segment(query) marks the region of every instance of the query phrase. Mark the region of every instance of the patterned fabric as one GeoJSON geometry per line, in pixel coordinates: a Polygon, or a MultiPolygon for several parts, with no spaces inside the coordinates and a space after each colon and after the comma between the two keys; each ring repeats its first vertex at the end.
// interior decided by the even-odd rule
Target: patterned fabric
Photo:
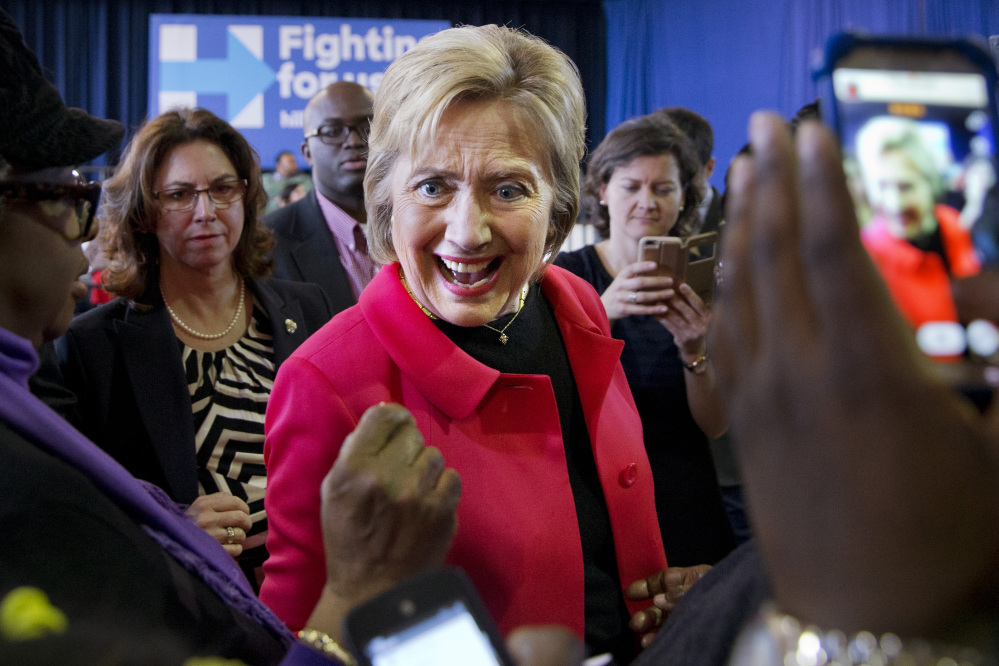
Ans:
{"type": "Polygon", "coordinates": [[[266,314],[255,302],[250,324],[244,336],[233,345],[217,352],[204,352],[183,346],[182,357],[191,398],[196,435],[199,495],[223,491],[239,497],[249,504],[253,525],[247,537],[240,560],[258,568],[266,556],[265,544],[267,525],[264,506],[266,478],[263,456],[265,411],[276,373],[274,357],[272,324],[266,314]]]}

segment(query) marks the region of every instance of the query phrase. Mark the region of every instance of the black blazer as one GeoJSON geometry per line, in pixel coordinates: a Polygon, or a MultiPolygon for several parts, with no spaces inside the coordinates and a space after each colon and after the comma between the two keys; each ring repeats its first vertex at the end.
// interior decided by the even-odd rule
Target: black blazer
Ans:
{"type": "MultiPolygon", "coordinates": [[[[121,298],[76,317],[67,333],[56,342],[65,385],[77,397],[76,424],[79,430],[135,475],[164,489],[176,503],[191,503],[197,496],[195,433],[190,396],[182,364],[180,347],[158,289],[150,289],[144,301],[152,304],[151,309],[143,311],[121,298]]],[[[250,279],[249,287],[273,323],[275,362],[278,367],[297,347],[332,317],[330,305],[322,291],[315,285],[278,280],[250,279]]]]}
{"type": "Polygon", "coordinates": [[[319,285],[327,295],[335,314],[356,304],[346,271],[343,267],[335,242],[320,208],[315,189],[300,200],[279,209],[264,218],[264,223],[274,231],[275,247],[273,253],[275,278],[312,283],[319,285]]]}

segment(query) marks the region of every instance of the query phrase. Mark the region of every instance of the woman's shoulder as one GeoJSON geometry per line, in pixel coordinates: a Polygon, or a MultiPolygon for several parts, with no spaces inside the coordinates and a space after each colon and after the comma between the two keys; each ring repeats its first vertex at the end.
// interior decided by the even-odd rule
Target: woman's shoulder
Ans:
{"type": "Polygon", "coordinates": [[[606,314],[599,296],[591,283],[568,269],[554,264],[546,271],[543,286],[546,297],[556,309],[557,313],[582,312],[588,321],[598,323],[601,329],[606,323],[606,314]]]}
{"type": "Polygon", "coordinates": [[[262,291],[269,290],[281,298],[295,298],[306,301],[325,304],[328,308],[328,303],[322,288],[315,284],[310,282],[296,281],[273,277],[260,277],[253,280],[255,288],[262,291]]]}
{"type": "Polygon", "coordinates": [[[345,359],[362,357],[371,354],[374,350],[381,349],[359,306],[355,305],[338,313],[314,333],[294,352],[293,357],[304,360],[320,368],[334,368],[345,359]]]}
{"type": "Polygon", "coordinates": [[[287,280],[278,278],[268,277],[253,279],[254,290],[265,302],[265,307],[270,299],[284,303],[291,301],[296,301],[301,305],[304,315],[309,317],[320,325],[328,321],[333,316],[333,310],[324,291],[316,284],[307,282],[287,280]]]}
{"type": "Polygon", "coordinates": [[[588,245],[573,251],[564,251],[559,253],[552,262],[555,265],[565,269],[585,279],[585,274],[591,269],[595,262],[599,263],[599,258],[593,245],[588,245]]]}
{"type": "Polygon", "coordinates": [[[80,335],[103,329],[109,322],[117,320],[124,320],[130,308],[134,307],[128,299],[118,297],[111,301],[91,309],[74,317],[70,325],[69,332],[80,335]]]}
{"type": "Polygon", "coordinates": [[[553,263],[575,274],[600,291],[605,288],[611,279],[604,268],[595,245],[588,245],[574,251],[561,253],[554,259],[553,263]]]}

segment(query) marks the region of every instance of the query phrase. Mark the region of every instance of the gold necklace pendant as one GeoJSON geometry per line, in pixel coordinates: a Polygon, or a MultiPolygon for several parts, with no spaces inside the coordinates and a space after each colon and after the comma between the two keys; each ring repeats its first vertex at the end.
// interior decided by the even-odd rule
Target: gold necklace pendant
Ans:
{"type": "Polygon", "coordinates": [[[529,290],[529,285],[525,285],[521,291],[517,310],[513,316],[502,329],[498,329],[488,324],[484,324],[485,327],[499,333],[499,342],[504,345],[509,341],[509,337],[504,333],[516,319],[522,310],[529,290]]]}
{"type": "MultiPolygon", "coordinates": [[[[500,334],[498,339],[501,344],[506,345],[510,338],[504,333],[516,319],[522,310],[529,291],[529,284],[525,284],[520,293],[517,310],[513,316],[502,329],[498,329],[485,323],[483,326],[500,334]]],[[[425,315],[432,320],[440,319],[435,315],[418,300],[410,288],[404,275],[400,272],[399,277],[401,283],[409,296],[425,315]]]]}

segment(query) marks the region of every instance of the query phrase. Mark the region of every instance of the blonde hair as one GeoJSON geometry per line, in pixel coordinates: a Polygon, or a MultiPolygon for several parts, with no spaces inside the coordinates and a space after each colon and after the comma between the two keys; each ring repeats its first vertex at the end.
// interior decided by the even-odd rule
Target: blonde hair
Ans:
{"type": "Polygon", "coordinates": [[[577,68],[564,53],[524,31],[492,25],[478,27],[467,26],[445,30],[424,39],[389,66],[376,94],[369,146],[368,165],[364,183],[368,222],[368,239],[371,255],[382,264],[398,261],[392,241],[392,207],[391,172],[400,153],[415,159],[421,149],[432,144],[442,116],[455,102],[500,100],[510,104],[537,133],[554,197],[544,253],[550,258],[556,253],[571,230],[579,210],[580,161],[584,155],[585,108],[583,91],[577,68]]]}
{"type": "Polygon", "coordinates": [[[877,183],[863,166],[877,163],[886,153],[897,152],[907,158],[928,184],[935,200],[939,201],[944,193],[945,185],[937,167],[937,162],[923,135],[919,122],[910,119],[886,116],[878,116],[868,121],[858,132],[856,138],[856,153],[861,166],[868,197],[872,203],[880,201],[881,197],[877,183]]]}

